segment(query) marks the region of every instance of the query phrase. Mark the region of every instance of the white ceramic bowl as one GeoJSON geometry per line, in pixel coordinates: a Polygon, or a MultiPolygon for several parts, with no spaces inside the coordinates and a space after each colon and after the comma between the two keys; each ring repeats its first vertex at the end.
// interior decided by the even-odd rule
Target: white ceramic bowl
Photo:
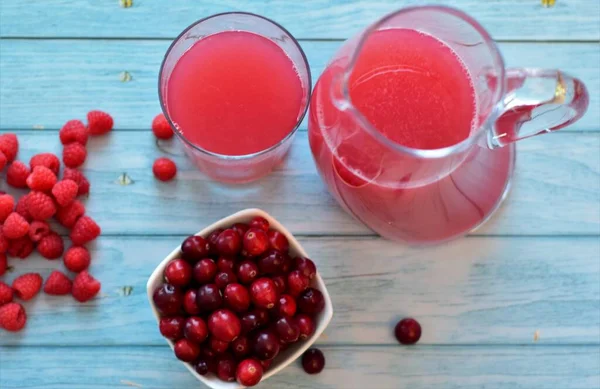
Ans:
{"type": "MultiPolygon", "coordinates": [[[[267,379],[283,369],[304,353],[319,337],[332,319],[333,312],[331,300],[322,278],[317,271],[317,275],[310,285],[322,291],[325,301],[325,308],[315,319],[316,331],[310,338],[296,343],[277,356],[273,363],[264,375],[261,382],[267,379]]],[[[268,220],[272,228],[284,234],[288,239],[290,246],[290,255],[295,256],[302,256],[311,258],[287,229],[267,213],[259,209],[246,209],[222,219],[205,228],[195,235],[206,237],[214,230],[218,228],[226,228],[237,222],[246,223],[256,216],[261,216],[268,220]]],[[[160,316],[153,302],[153,293],[156,288],[163,283],[163,271],[169,261],[180,256],[180,246],[177,246],[156,268],[151,275],[147,283],[147,294],[149,302],[157,322],[160,320],[160,316]]],[[[216,389],[232,389],[245,387],[235,382],[224,382],[211,373],[205,376],[200,376],[190,364],[182,362],[195,377],[209,387],[216,389]]],[[[164,338],[173,350],[174,344],[171,340],[164,338]]]]}

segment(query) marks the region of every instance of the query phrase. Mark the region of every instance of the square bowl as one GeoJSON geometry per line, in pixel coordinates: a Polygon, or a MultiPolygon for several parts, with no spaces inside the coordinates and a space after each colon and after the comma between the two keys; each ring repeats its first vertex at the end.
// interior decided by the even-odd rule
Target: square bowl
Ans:
{"type": "MultiPolygon", "coordinates": [[[[261,382],[267,379],[283,369],[304,353],[320,336],[331,321],[333,314],[331,299],[324,283],[317,269],[316,277],[311,281],[311,286],[321,291],[325,301],[325,307],[315,318],[315,332],[310,338],[295,343],[276,357],[272,364],[263,376],[261,382]]],[[[289,252],[292,257],[299,256],[310,257],[290,232],[274,218],[267,213],[259,209],[245,209],[222,219],[212,224],[195,234],[206,238],[214,230],[220,228],[227,228],[236,223],[247,223],[256,216],[260,216],[266,219],[272,228],[284,234],[288,240],[290,247],[289,252]]],[[[170,261],[180,256],[180,247],[178,246],[165,258],[159,264],[152,273],[147,283],[147,296],[154,315],[158,323],[161,317],[153,302],[153,293],[156,288],[163,283],[163,273],[165,268],[170,261]]],[[[245,387],[236,382],[226,382],[221,380],[212,373],[204,376],[198,374],[190,363],[180,362],[200,381],[212,389],[232,389],[245,387]]],[[[170,347],[174,349],[174,342],[165,338],[170,347]]]]}

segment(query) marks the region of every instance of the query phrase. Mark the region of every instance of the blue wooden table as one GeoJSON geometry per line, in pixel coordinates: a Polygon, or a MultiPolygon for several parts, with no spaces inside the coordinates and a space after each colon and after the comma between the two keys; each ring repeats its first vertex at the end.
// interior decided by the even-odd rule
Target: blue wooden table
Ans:
{"type": "MultiPolygon", "coordinates": [[[[159,64],[171,40],[188,24],[207,15],[234,9],[260,13],[285,25],[300,41],[309,59],[315,80],[341,42],[386,12],[420,1],[374,0],[244,0],[132,0],[132,7],[123,7],[118,0],[0,0],[0,131],[17,131],[22,147],[19,158],[26,161],[39,151],[61,151],[57,131],[67,119],[83,118],[89,109],[103,109],[115,115],[115,131],[108,136],[91,140],[85,171],[92,183],[92,194],[85,206],[104,228],[102,237],[92,248],[92,271],[103,283],[102,295],[84,306],[68,298],[52,298],[42,294],[26,306],[29,316],[26,330],[16,335],[0,332],[0,388],[196,388],[201,386],[174,357],[159,333],[146,301],[145,283],[153,268],[183,237],[224,216],[247,207],[261,207],[287,225],[316,260],[334,301],[335,317],[318,343],[327,356],[327,368],[319,376],[306,376],[296,363],[260,386],[274,388],[599,388],[600,382],[600,6],[597,0],[557,0],[553,8],[543,8],[538,0],[441,1],[465,9],[482,23],[499,43],[508,65],[558,67],[583,79],[592,96],[587,116],[566,130],[520,142],[515,188],[499,213],[476,234],[443,246],[427,249],[410,248],[382,240],[346,215],[334,202],[316,174],[307,143],[306,124],[301,128],[287,162],[266,179],[244,187],[227,187],[210,181],[191,166],[175,143],[156,142],[148,127],[159,110],[156,87],[159,64]],[[418,346],[399,347],[390,333],[398,317],[415,316],[423,325],[424,334],[418,346]],[[158,183],[151,174],[152,160],[166,153],[174,158],[181,170],[175,183],[158,183]]],[[[46,277],[59,264],[32,257],[4,277],[9,281],[25,271],[37,271],[46,277]]]]}

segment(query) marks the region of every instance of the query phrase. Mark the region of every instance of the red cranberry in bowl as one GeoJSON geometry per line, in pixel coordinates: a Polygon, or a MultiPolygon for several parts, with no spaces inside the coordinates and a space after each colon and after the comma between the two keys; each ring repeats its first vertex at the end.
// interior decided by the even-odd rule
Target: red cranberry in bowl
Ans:
{"type": "Polygon", "coordinates": [[[197,303],[197,289],[190,289],[184,294],[183,307],[185,312],[190,315],[197,315],[201,312],[200,308],[197,303]]]}
{"type": "Polygon", "coordinates": [[[313,261],[308,258],[302,257],[296,257],[294,261],[295,263],[295,270],[299,270],[303,274],[311,280],[316,276],[316,267],[313,261]]]}
{"type": "Polygon", "coordinates": [[[184,240],[181,246],[181,251],[183,259],[184,259],[190,263],[193,264],[199,260],[209,255],[210,251],[210,244],[207,240],[200,236],[190,236],[184,240]]]}
{"type": "Polygon", "coordinates": [[[264,371],[265,371],[271,367],[273,361],[271,360],[259,360],[264,371]]]}
{"type": "Polygon", "coordinates": [[[231,348],[235,358],[239,360],[247,356],[251,352],[250,343],[246,336],[241,335],[237,338],[231,343],[231,348]]]}
{"type": "Polygon", "coordinates": [[[203,285],[198,289],[196,302],[198,306],[202,312],[209,312],[219,308],[223,302],[222,295],[220,289],[214,284],[207,284],[203,285]]]}
{"type": "Polygon", "coordinates": [[[202,318],[196,316],[192,316],[187,319],[185,323],[184,334],[186,338],[193,342],[200,344],[204,342],[208,336],[208,329],[206,324],[202,318]]]}
{"type": "Polygon", "coordinates": [[[396,339],[402,344],[408,345],[416,343],[420,339],[422,330],[420,324],[414,319],[410,318],[406,318],[399,321],[395,327],[395,331],[394,331],[396,339]]]}
{"type": "Polygon", "coordinates": [[[219,257],[217,261],[217,267],[219,271],[233,271],[235,266],[235,260],[231,258],[225,257],[219,257]]]}
{"type": "Polygon", "coordinates": [[[177,341],[174,346],[174,351],[177,358],[185,362],[191,362],[195,360],[199,357],[201,349],[199,345],[189,340],[189,339],[184,338],[177,341]]]}
{"type": "Polygon", "coordinates": [[[269,278],[264,277],[256,280],[251,284],[250,290],[252,301],[257,307],[269,309],[275,306],[278,299],[277,289],[274,282],[269,278]]]}
{"type": "Polygon", "coordinates": [[[270,242],[270,247],[281,252],[287,252],[289,249],[289,243],[287,238],[285,235],[278,231],[270,229],[267,234],[270,242]]]}
{"type": "Polygon", "coordinates": [[[210,366],[208,361],[201,357],[194,365],[195,371],[199,374],[203,376],[207,374],[210,370],[210,366]]]}
{"type": "Polygon", "coordinates": [[[236,283],[231,283],[226,286],[224,292],[224,300],[226,305],[231,309],[236,312],[243,312],[247,311],[250,305],[250,295],[248,291],[245,287],[240,284],[236,283]]]}
{"type": "Polygon", "coordinates": [[[216,274],[214,282],[221,289],[223,289],[228,285],[232,283],[236,283],[237,282],[237,278],[235,274],[231,271],[221,271],[216,274]]]}
{"type": "Polygon", "coordinates": [[[313,335],[315,331],[315,324],[312,318],[305,314],[299,314],[294,318],[299,329],[299,339],[307,339],[313,335]]]}
{"type": "Polygon", "coordinates": [[[246,233],[243,238],[243,247],[246,252],[251,256],[258,256],[264,253],[268,250],[269,246],[269,241],[268,236],[266,232],[262,230],[254,228],[250,228],[246,233]]]}
{"type": "Polygon", "coordinates": [[[297,341],[299,337],[299,329],[294,319],[287,317],[283,317],[276,321],[275,327],[277,334],[281,340],[285,343],[293,343],[297,341]]]}
{"type": "Polygon", "coordinates": [[[275,308],[279,317],[292,317],[296,314],[297,306],[295,299],[291,295],[283,294],[279,298],[278,302],[275,308]]]}
{"type": "Polygon", "coordinates": [[[324,309],[325,303],[323,295],[319,290],[312,288],[307,288],[299,297],[297,301],[297,305],[300,312],[310,315],[315,315],[319,313],[324,309]]]}
{"type": "Polygon", "coordinates": [[[274,276],[271,278],[275,284],[278,293],[281,294],[285,293],[285,292],[287,288],[287,280],[286,282],[287,277],[283,275],[276,275],[278,276],[274,276]]]}
{"type": "Polygon", "coordinates": [[[209,347],[202,347],[201,350],[201,359],[207,362],[210,373],[211,372],[216,374],[217,354],[216,352],[209,347]]]}
{"type": "Polygon", "coordinates": [[[248,224],[242,223],[234,223],[231,228],[238,233],[241,238],[243,238],[243,237],[248,230],[250,228],[248,224]]]}
{"type": "Polygon", "coordinates": [[[249,224],[249,227],[252,228],[260,229],[266,232],[268,231],[270,226],[268,221],[264,218],[260,216],[257,216],[252,219],[249,224]]]}
{"type": "Polygon", "coordinates": [[[217,252],[221,255],[228,256],[237,255],[241,251],[242,247],[242,240],[237,232],[232,229],[227,229],[220,233],[217,239],[216,246],[217,252]]]}
{"type": "Polygon", "coordinates": [[[173,285],[169,284],[163,284],[155,289],[153,296],[153,301],[158,311],[163,315],[173,315],[179,312],[182,306],[183,302],[183,295],[181,291],[173,285]]]}
{"type": "Polygon", "coordinates": [[[274,275],[282,272],[283,268],[284,260],[283,254],[275,250],[271,250],[263,256],[257,261],[258,267],[261,274],[274,275]]]}
{"type": "Polygon", "coordinates": [[[287,283],[287,289],[289,293],[293,296],[298,296],[309,287],[310,283],[310,278],[298,270],[294,270],[288,274],[287,283]]]}
{"type": "Polygon", "coordinates": [[[192,268],[190,264],[182,259],[174,259],[168,263],[164,271],[164,277],[166,282],[175,286],[179,287],[183,287],[189,284],[192,278],[192,268]]]}
{"type": "Polygon", "coordinates": [[[257,315],[258,322],[260,327],[263,327],[268,325],[270,321],[270,317],[269,313],[266,309],[258,308],[252,311],[257,315]]]}
{"type": "Polygon", "coordinates": [[[228,342],[222,341],[216,338],[212,337],[211,337],[209,341],[210,348],[218,354],[221,354],[225,352],[229,349],[230,343],[228,342]]]}
{"type": "Polygon", "coordinates": [[[207,239],[210,245],[210,252],[213,256],[214,255],[218,254],[217,249],[217,241],[218,237],[224,230],[225,229],[219,228],[213,231],[208,235],[207,239]]]}
{"type": "Polygon", "coordinates": [[[213,260],[209,258],[203,258],[196,263],[193,269],[193,277],[195,281],[201,284],[212,283],[218,270],[217,266],[213,260]]]}
{"type": "Polygon", "coordinates": [[[247,334],[261,327],[257,314],[253,312],[247,312],[241,316],[241,334],[247,334]]]}
{"type": "Polygon", "coordinates": [[[213,337],[225,342],[230,342],[240,335],[241,331],[241,324],[240,320],[235,313],[227,309],[220,309],[215,311],[209,316],[208,325],[209,330],[213,337]]]}
{"type": "Polygon", "coordinates": [[[249,284],[253,282],[257,278],[259,269],[257,265],[253,261],[249,260],[243,260],[239,265],[237,271],[237,276],[239,281],[243,284],[249,284]]]}
{"type": "Polygon", "coordinates": [[[282,265],[282,273],[286,274],[290,272],[292,269],[293,264],[294,262],[289,253],[285,252],[283,252],[284,261],[282,265]]]}
{"type": "Polygon", "coordinates": [[[239,384],[249,387],[254,386],[258,384],[262,378],[263,374],[263,368],[259,361],[254,359],[245,359],[238,364],[236,371],[236,378],[239,384]]]}
{"type": "Polygon", "coordinates": [[[311,348],[304,353],[302,357],[302,365],[305,372],[309,374],[315,374],[320,373],[323,369],[325,365],[325,359],[323,354],[320,350],[315,348],[311,348]]]}
{"type": "Polygon", "coordinates": [[[160,333],[166,338],[176,341],[184,337],[184,333],[185,319],[180,316],[175,316],[173,317],[164,317],[160,319],[159,326],[160,333]]]}
{"type": "Polygon", "coordinates": [[[253,352],[255,356],[259,359],[263,360],[267,360],[275,358],[279,352],[280,348],[279,338],[277,336],[274,332],[265,330],[258,333],[255,337],[253,341],[253,352]]]}
{"type": "Polygon", "coordinates": [[[217,358],[217,371],[216,373],[218,378],[224,381],[231,382],[235,381],[235,374],[237,365],[232,355],[228,353],[221,354],[217,358]]]}

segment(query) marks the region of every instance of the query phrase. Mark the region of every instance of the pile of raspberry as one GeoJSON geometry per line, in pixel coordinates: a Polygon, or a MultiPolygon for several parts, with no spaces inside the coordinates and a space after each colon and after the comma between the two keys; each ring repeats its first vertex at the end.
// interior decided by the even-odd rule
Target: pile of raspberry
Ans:
{"type": "Polygon", "coordinates": [[[63,145],[62,160],[64,167],[60,178],[61,163],[58,157],[51,153],[41,153],[33,156],[27,164],[16,159],[19,149],[19,142],[16,134],[8,133],[0,135],[0,172],[4,173],[7,184],[15,188],[28,190],[19,197],[0,191],[0,328],[10,331],[19,331],[24,328],[27,318],[25,309],[15,298],[25,301],[31,300],[42,289],[48,295],[72,295],[78,302],[85,302],[96,296],[102,286],[87,270],[90,264],[91,256],[85,245],[98,237],[102,231],[98,225],[86,212],[85,207],[78,197],[89,195],[90,184],[79,168],[85,162],[87,155],[86,145],[89,136],[101,135],[111,131],[113,124],[112,116],[100,111],[92,111],[87,114],[88,126],[79,120],[69,120],[59,131],[60,140],[63,145]],[[7,256],[26,260],[34,250],[49,261],[63,257],[65,267],[76,275],[72,278],[58,270],[54,270],[44,282],[40,273],[29,273],[18,276],[10,286],[1,280],[8,269],[7,256]],[[71,246],[65,251],[63,239],[52,227],[51,218],[70,231],[71,246]]]}

